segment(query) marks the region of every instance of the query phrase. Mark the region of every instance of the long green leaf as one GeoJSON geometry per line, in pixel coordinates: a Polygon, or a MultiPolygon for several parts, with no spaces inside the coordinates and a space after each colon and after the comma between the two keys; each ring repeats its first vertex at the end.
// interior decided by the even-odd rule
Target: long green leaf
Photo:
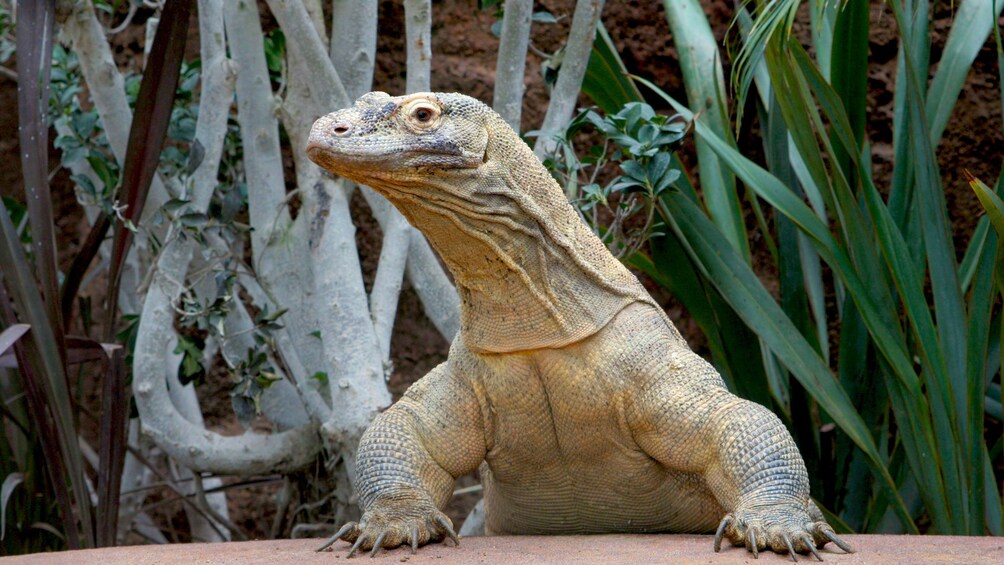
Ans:
{"type": "Polygon", "coordinates": [[[641,95],[626,69],[608,32],[602,22],[598,22],[596,36],[581,90],[607,114],[613,114],[619,111],[629,102],[642,100],[641,95]]]}
{"type": "Polygon", "coordinates": [[[911,256],[917,270],[924,268],[923,245],[923,230],[920,220],[914,184],[914,157],[910,143],[909,126],[910,122],[905,85],[907,81],[907,59],[911,60],[914,67],[919,74],[926,74],[929,68],[930,54],[929,30],[930,26],[929,3],[925,0],[902,0],[904,13],[910,18],[899,45],[894,96],[893,142],[894,156],[892,184],[889,189],[889,206],[890,212],[910,246],[911,256]]]}
{"type": "Polygon", "coordinates": [[[926,96],[926,112],[930,144],[937,147],[972,65],[999,18],[1004,7],[1002,0],[962,0],[953,18],[952,28],[947,39],[938,67],[926,96]]]}
{"type": "Polygon", "coordinates": [[[810,0],[810,16],[812,31],[812,37],[820,70],[824,77],[830,78],[830,66],[833,59],[832,52],[835,21],[841,4],[830,0],[810,0]]]}
{"type": "MultiPolygon", "coordinates": [[[[928,390],[932,392],[934,417],[940,465],[946,475],[943,483],[949,490],[943,493],[941,489],[925,488],[922,493],[933,511],[945,507],[945,511],[935,511],[942,526],[952,523],[950,515],[965,512],[957,504],[950,514],[947,508],[963,497],[959,489],[963,480],[961,440],[962,432],[958,429],[951,384],[941,342],[929,310],[923,288],[922,272],[919,276],[911,262],[907,245],[881,201],[867,174],[860,174],[868,210],[875,227],[881,249],[905,306],[912,326],[918,335],[925,367],[924,376],[928,390]]],[[[834,126],[835,138],[843,145],[845,154],[856,156],[859,152],[841,105],[835,101],[836,96],[811,64],[807,56],[798,46],[794,46],[795,57],[834,126]]],[[[928,465],[920,462],[919,453],[911,452],[911,465],[919,472],[926,472],[928,465]]],[[[913,420],[927,418],[925,409],[909,416],[913,420]]],[[[913,403],[899,402],[900,409],[912,409],[913,403]]],[[[862,170],[863,165],[852,157],[855,170],[862,170]]],[[[911,449],[925,449],[915,441],[911,441],[911,449]]]]}
{"type": "MultiPolygon", "coordinates": [[[[717,42],[698,0],[663,0],[675,47],[680,56],[681,70],[690,107],[697,116],[696,120],[706,124],[725,139],[730,139],[722,64],[717,42]]],[[[701,186],[708,214],[721,229],[731,244],[748,262],[750,255],[749,246],[733,174],[723,167],[715,153],[699,138],[696,144],[701,186]]]]}
{"type": "Polygon", "coordinates": [[[912,370],[912,362],[903,342],[882,323],[886,316],[878,314],[879,308],[872,303],[867,284],[859,278],[848,257],[832,237],[827,226],[821,222],[803,202],[774,177],[741,155],[707,129],[698,124],[697,133],[707,139],[727,164],[742,178],[746,185],[793,221],[814,243],[818,252],[837,272],[857,300],[869,330],[893,365],[902,368],[896,373],[911,393],[920,394],[919,382],[912,370]]]}
{"type": "MultiPolygon", "coordinates": [[[[868,62],[870,2],[866,0],[846,0],[838,10],[834,30],[834,40],[841,48],[831,54],[830,73],[830,82],[843,103],[856,143],[861,145],[865,131],[868,87],[868,62]]],[[[835,157],[847,176],[851,177],[850,156],[839,151],[835,157]]]]}
{"type": "MultiPolygon", "coordinates": [[[[906,98],[910,121],[909,134],[914,161],[914,176],[924,233],[924,241],[938,326],[939,339],[942,345],[955,413],[960,416],[955,421],[960,441],[970,441],[969,421],[961,416],[967,414],[967,377],[965,309],[947,214],[943,187],[926,120],[921,75],[910,56],[906,60],[906,98]]],[[[960,497],[948,496],[953,514],[951,522],[942,526],[951,527],[958,533],[978,534],[983,532],[983,495],[974,488],[973,482],[982,482],[981,475],[961,472],[960,497]]],[[[906,23],[905,17],[894,3],[893,12],[901,29],[906,23]]],[[[962,453],[954,463],[961,469],[968,467],[962,453]]],[[[978,446],[969,446],[961,452],[972,452],[978,446]]],[[[944,461],[945,466],[952,465],[953,461],[944,461]]]]}
{"type": "Polygon", "coordinates": [[[756,17],[739,53],[735,58],[732,73],[732,82],[735,87],[738,102],[737,107],[739,113],[737,120],[742,121],[742,109],[748,96],[749,89],[753,82],[759,62],[763,60],[766,47],[771,41],[780,40],[783,44],[790,35],[800,2],[799,0],[766,0],[756,5],[756,17]]]}
{"type": "Polygon", "coordinates": [[[985,490],[990,489],[995,494],[991,499],[997,500],[992,504],[1000,507],[995,484],[985,482],[984,455],[986,448],[984,433],[984,425],[987,385],[986,375],[990,358],[991,329],[994,307],[994,280],[1000,267],[1004,267],[1004,253],[995,252],[1001,239],[997,234],[990,234],[977,265],[974,275],[968,305],[967,344],[967,388],[966,392],[968,429],[970,436],[967,440],[969,448],[966,453],[972,477],[973,496],[979,497],[971,509],[973,514],[980,513],[974,519],[973,529],[984,527],[984,522],[994,528],[994,514],[987,505],[985,490]]]}
{"type": "MultiPolygon", "coordinates": [[[[868,456],[874,469],[881,477],[890,495],[905,515],[905,508],[897,493],[895,484],[887,469],[865,424],[842,388],[818,355],[787,318],[749,268],[730,247],[715,227],[704,216],[696,205],[677,193],[671,193],[659,203],[665,217],[694,248],[694,259],[723,296],[749,326],[755,327],[771,349],[836,422],[868,456]]],[[[910,522],[908,516],[904,523],[910,522]]]]}
{"type": "MultiPolygon", "coordinates": [[[[829,263],[840,267],[838,274],[849,278],[843,282],[857,288],[861,307],[866,314],[866,323],[892,365],[898,367],[897,374],[911,393],[920,395],[920,386],[912,367],[912,362],[901,337],[889,332],[888,316],[879,314],[879,309],[872,301],[866,289],[870,288],[856,274],[847,255],[842,251],[830,233],[828,227],[798,198],[774,177],[741,155],[737,150],[700,122],[696,122],[696,134],[708,140],[712,147],[733,171],[751,188],[755,189],[760,196],[791,219],[812,241],[820,255],[829,263]]],[[[683,116],[690,119],[693,115],[686,107],[647,81],[638,80],[657,92],[683,116]]]]}

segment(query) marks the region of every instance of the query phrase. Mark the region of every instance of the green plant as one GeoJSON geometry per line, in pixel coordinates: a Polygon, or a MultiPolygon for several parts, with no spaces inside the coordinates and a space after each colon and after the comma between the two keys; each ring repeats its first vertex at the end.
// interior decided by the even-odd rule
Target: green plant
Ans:
{"type": "MultiPolygon", "coordinates": [[[[4,516],[0,549],[3,554],[64,547],[72,548],[113,545],[116,538],[128,399],[123,347],[66,334],[67,305],[72,305],[76,287],[67,281],[59,288],[53,215],[48,180],[48,129],[46,104],[49,99],[55,13],[54,2],[23,2],[18,4],[17,47],[19,76],[41,76],[41,81],[23,81],[19,89],[20,138],[27,215],[31,229],[30,245],[24,246],[23,235],[11,222],[21,210],[8,211],[5,201],[0,207],[0,262],[4,265],[0,282],[0,358],[5,368],[0,376],[0,451],[4,456],[0,461],[0,509],[4,516]],[[77,422],[81,408],[74,401],[67,377],[70,367],[85,361],[96,361],[103,381],[95,486],[90,487],[78,441],[77,422]],[[90,488],[96,493],[97,504],[91,503],[90,488]]],[[[73,59],[65,50],[55,49],[57,86],[52,109],[68,132],[59,138],[65,158],[74,162],[86,159],[106,186],[99,188],[89,185],[95,203],[107,202],[119,184],[118,173],[108,163],[100,135],[95,129],[96,115],[73,106],[73,99],[80,86],[67,71],[73,59]]],[[[146,191],[141,172],[157,166],[160,141],[167,126],[174,90],[173,83],[160,100],[142,96],[133,126],[138,132],[128,149],[122,176],[132,203],[146,191]]],[[[162,26],[150,53],[155,61],[166,52],[183,48],[190,2],[174,2],[165,15],[182,23],[177,26],[162,26]]],[[[77,258],[81,276],[104,235],[102,230],[77,258]]],[[[170,65],[159,65],[146,76],[140,91],[173,72],[170,65]]],[[[124,259],[122,250],[112,268],[124,259]]]]}
{"type": "MultiPolygon", "coordinates": [[[[572,120],[563,135],[558,137],[553,152],[545,157],[544,162],[565,188],[566,196],[575,203],[593,230],[618,258],[633,256],[653,234],[656,202],[680,176],[680,170],[672,165],[671,153],[683,140],[686,122],[656,114],[649,105],[639,102],[629,102],[618,113],[604,117],[592,110],[584,110],[572,120]],[[589,125],[605,139],[604,146],[592,146],[581,160],[576,154],[574,142],[578,134],[589,125]],[[599,180],[611,176],[608,169],[615,164],[623,173],[601,184],[599,180]]],[[[540,131],[528,132],[528,136],[541,135],[540,131]]]]}
{"type": "MultiPolygon", "coordinates": [[[[860,531],[919,531],[920,525],[942,534],[1002,534],[1001,503],[993,461],[1000,461],[1000,439],[984,435],[985,422],[999,420],[1001,301],[994,285],[1004,276],[997,256],[998,238],[984,217],[977,223],[962,261],[956,262],[935,149],[975,53],[990,32],[985,13],[1001,6],[976,0],[963,4],[930,87],[921,81],[928,76],[929,24],[926,3],[890,3],[901,34],[894,145],[897,169],[883,192],[875,186],[866,136],[867,2],[852,0],[838,9],[812,1],[816,59],[791,34],[797,1],[774,0],[737,16],[744,44],[735,66],[738,107],[754,91],[766,161],[762,166],[739,154],[733,132],[705,116],[729,115],[721,96],[701,97],[693,112],[647,81],[635,78],[693,121],[696,140],[707,148],[717,165],[705,168],[708,152],[699,152],[701,199],[685,175],[657,203],[667,236],[651,240],[651,257],[639,253],[627,260],[670,289],[686,306],[708,336],[712,357],[732,389],[773,408],[791,429],[809,465],[813,494],[839,527],[860,531]],[[731,226],[743,225],[743,212],[714,205],[720,178],[739,178],[779,279],[779,301],[770,295],[752,271],[744,242],[737,246],[731,226]]],[[[690,36],[687,49],[679,49],[684,65],[719,58],[715,45],[690,36]]],[[[687,2],[667,0],[667,11],[679,18],[704,16],[668,6],[687,2]]],[[[983,185],[976,190],[989,202],[993,192],[983,185]]],[[[997,194],[1004,190],[1004,177],[995,184],[997,194]]],[[[638,100],[627,92],[617,102],[638,100]]],[[[687,84],[688,97],[702,91],[687,84]]]]}

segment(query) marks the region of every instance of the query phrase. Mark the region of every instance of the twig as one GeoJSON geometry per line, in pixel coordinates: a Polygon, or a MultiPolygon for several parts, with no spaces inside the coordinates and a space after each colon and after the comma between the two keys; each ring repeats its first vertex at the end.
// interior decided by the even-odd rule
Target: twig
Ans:
{"type": "Polygon", "coordinates": [[[196,473],[193,476],[197,499],[204,512],[208,513],[212,519],[223,525],[230,531],[232,535],[242,541],[248,541],[247,536],[227,518],[218,513],[208,502],[203,486],[202,474],[196,473]]]}

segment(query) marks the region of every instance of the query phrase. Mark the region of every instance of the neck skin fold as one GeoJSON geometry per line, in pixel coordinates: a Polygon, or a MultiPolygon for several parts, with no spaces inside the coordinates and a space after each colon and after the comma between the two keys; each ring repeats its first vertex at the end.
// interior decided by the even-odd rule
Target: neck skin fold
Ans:
{"type": "Polygon", "coordinates": [[[553,179],[521,140],[510,135],[518,143],[494,144],[490,140],[485,161],[478,169],[460,169],[385,180],[373,187],[385,195],[428,239],[454,275],[461,301],[461,335],[470,350],[481,353],[498,353],[560,347],[585,339],[600,330],[618,312],[633,301],[653,301],[631,272],[615,259],[579,217],[553,179]]]}

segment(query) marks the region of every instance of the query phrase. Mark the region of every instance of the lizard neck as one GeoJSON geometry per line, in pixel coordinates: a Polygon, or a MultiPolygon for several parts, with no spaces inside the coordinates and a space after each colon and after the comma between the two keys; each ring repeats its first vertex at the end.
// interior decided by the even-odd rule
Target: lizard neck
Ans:
{"type": "Polygon", "coordinates": [[[381,190],[415,227],[423,232],[453,274],[461,300],[461,337],[471,351],[496,353],[559,347],[585,339],[598,331],[623,308],[634,301],[652,301],[635,276],[626,269],[580,219],[556,183],[522,141],[511,135],[518,146],[506,148],[516,155],[506,155],[496,150],[477,171],[451,171],[419,177],[421,185],[407,183],[381,190]]]}

